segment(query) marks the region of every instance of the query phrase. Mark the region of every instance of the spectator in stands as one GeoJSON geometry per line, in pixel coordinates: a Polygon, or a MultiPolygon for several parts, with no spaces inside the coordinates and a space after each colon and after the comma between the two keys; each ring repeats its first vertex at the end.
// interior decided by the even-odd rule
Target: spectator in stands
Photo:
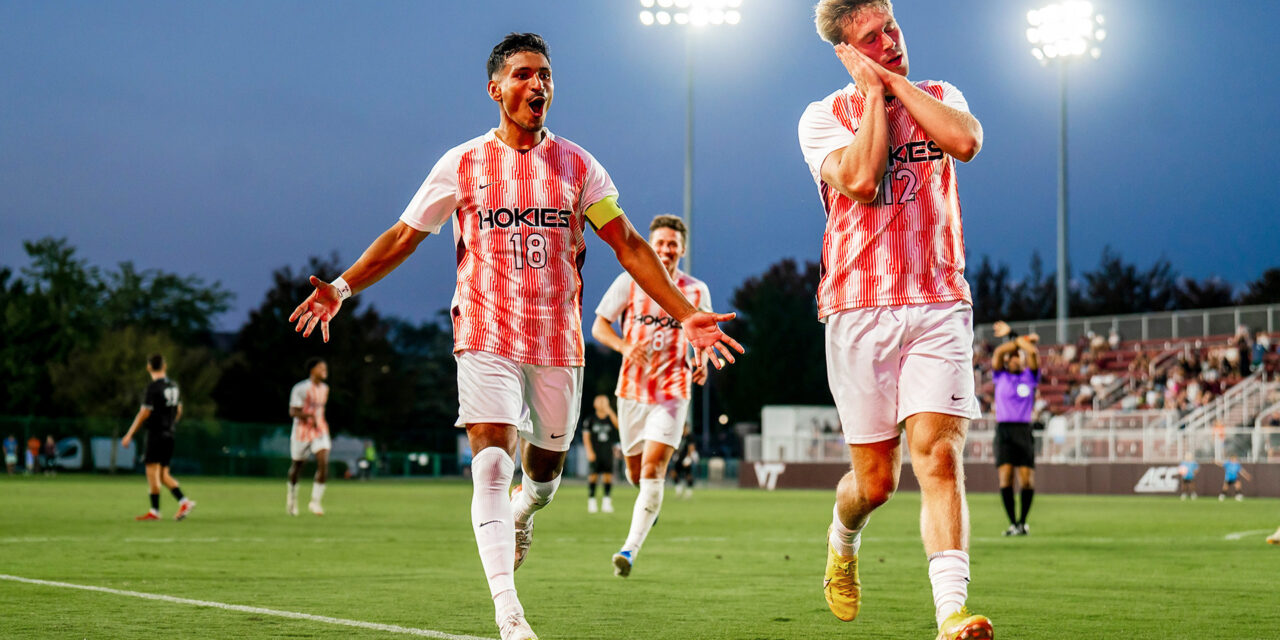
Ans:
{"type": "Polygon", "coordinates": [[[1258,331],[1255,335],[1251,352],[1250,363],[1251,367],[1255,369],[1263,365],[1265,358],[1270,346],[1269,338],[1267,334],[1258,331]]]}
{"type": "Polygon", "coordinates": [[[1088,332],[1089,346],[1089,352],[1096,354],[1107,351],[1108,347],[1108,343],[1107,339],[1092,331],[1088,332]]]}
{"type": "Polygon", "coordinates": [[[1121,336],[1117,329],[1113,327],[1110,331],[1107,339],[1107,343],[1110,350],[1117,350],[1122,342],[1121,336]]]}
{"type": "Polygon", "coordinates": [[[39,465],[40,457],[41,443],[37,436],[32,435],[27,442],[26,458],[24,467],[27,474],[37,473],[40,469],[39,465]]]}

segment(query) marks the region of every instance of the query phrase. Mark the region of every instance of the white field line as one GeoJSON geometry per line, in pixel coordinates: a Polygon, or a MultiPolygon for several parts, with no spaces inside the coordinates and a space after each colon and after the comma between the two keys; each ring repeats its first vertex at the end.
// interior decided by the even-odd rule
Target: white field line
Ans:
{"type": "Polygon", "coordinates": [[[404,634],[443,640],[490,640],[474,636],[456,635],[432,630],[412,628],[395,625],[352,620],[287,611],[185,598],[95,586],[43,580],[0,574],[1,580],[44,586],[76,589],[181,604],[222,609],[232,611],[325,623],[392,633],[404,634]]]}
{"type": "Polygon", "coordinates": [[[1272,532],[1268,529],[1266,530],[1257,530],[1231,533],[1224,536],[1224,539],[1230,541],[1237,541],[1246,537],[1263,534],[1272,532]]]}

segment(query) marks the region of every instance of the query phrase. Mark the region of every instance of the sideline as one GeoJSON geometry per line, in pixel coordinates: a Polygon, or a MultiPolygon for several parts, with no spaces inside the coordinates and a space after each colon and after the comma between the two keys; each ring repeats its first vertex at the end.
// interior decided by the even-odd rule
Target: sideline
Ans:
{"type": "Polygon", "coordinates": [[[1231,541],[1237,541],[1247,537],[1269,533],[1271,532],[1270,528],[1265,530],[1258,530],[1238,532],[1228,534],[1224,536],[1224,540],[1231,541]]]}
{"type": "Polygon", "coordinates": [[[54,587],[67,588],[140,598],[180,604],[215,608],[239,612],[312,621],[358,628],[446,640],[491,640],[474,636],[456,635],[432,630],[412,628],[389,624],[375,623],[257,607],[183,598],[165,595],[115,589],[104,587],[34,579],[4,574],[0,574],[0,580],[54,587]]]}

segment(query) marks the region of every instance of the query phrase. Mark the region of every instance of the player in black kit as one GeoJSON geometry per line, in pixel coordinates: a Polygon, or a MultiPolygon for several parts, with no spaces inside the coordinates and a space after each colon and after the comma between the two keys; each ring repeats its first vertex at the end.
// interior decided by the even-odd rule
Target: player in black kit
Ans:
{"type": "Polygon", "coordinates": [[[612,513],[611,489],[614,464],[614,449],[618,444],[617,416],[611,407],[607,395],[598,395],[594,400],[595,413],[582,421],[583,441],[589,464],[589,490],[588,513],[596,513],[598,509],[595,496],[597,476],[603,476],[603,499],[599,509],[606,513],[612,513]]]}
{"type": "Polygon", "coordinates": [[[162,355],[156,354],[148,357],[147,370],[153,381],[145,389],[142,405],[130,428],[122,440],[122,446],[128,447],[136,431],[141,427],[145,427],[146,433],[144,461],[150,496],[150,509],[146,514],[136,517],[138,521],[159,520],[159,494],[162,483],[180,503],[174,520],[182,520],[190,514],[196,503],[183,495],[178,483],[170,473],[170,463],[174,450],[175,425],[181,416],[182,410],[178,385],[167,378],[165,361],[162,355]]]}

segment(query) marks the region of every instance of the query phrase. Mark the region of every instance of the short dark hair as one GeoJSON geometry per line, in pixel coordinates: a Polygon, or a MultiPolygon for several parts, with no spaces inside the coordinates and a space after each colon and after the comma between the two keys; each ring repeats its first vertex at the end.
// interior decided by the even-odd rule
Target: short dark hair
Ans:
{"type": "Polygon", "coordinates": [[[148,368],[154,371],[164,370],[166,362],[162,354],[156,353],[149,356],[147,362],[148,368]]]}
{"type": "Polygon", "coordinates": [[[503,67],[509,57],[519,52],[531,52],[544,55],[550,63],[549,48],[545,40],[536,33],[517,33],[513,32],[509,34],[493,48],[487,62],[487,76],[492,79],[497,72],[503,67]]]}
{"type": "Polygon", "coordinates": [[[307,360],[305,366],[305,373],[309,376],[312,370],[319,364],[326,362],[324,358],[318,357],[312,357],[307,360]]]}
{"type": "Polygon", "coordinates": [[[649,227],[651,233],[656,230],[662,228],[670,228],[681,234],[683,243],[687,245],[688,237],[687,227],[681,218],[668,214],[662,214],[654,217],[649,227]]]}

